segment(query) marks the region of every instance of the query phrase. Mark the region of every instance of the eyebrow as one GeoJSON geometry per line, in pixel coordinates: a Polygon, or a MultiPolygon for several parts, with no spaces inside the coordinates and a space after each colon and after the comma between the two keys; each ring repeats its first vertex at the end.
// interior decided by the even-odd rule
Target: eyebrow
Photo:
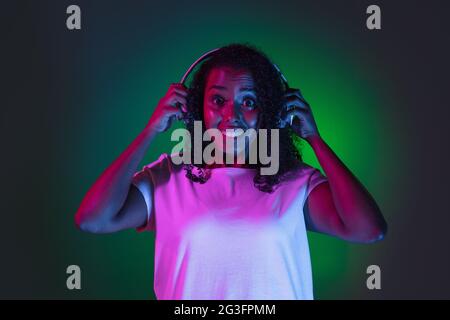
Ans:
{"type": "MultiPolygon", "coordinates": [[[[218,85],[214,85],[209,87],[208,91],[212,89],[225,90],[226,90],[226,87],[225,87],[218,85]]],[[[254,88],[252,87],[243,87],[238,91],[254,91],[254,88]]]]}

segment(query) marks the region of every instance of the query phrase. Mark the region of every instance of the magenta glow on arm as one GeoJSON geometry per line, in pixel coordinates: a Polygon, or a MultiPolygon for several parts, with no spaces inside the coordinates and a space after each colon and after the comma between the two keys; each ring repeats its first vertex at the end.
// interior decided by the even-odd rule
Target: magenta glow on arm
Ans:
{"type": "Polygon", "coordinates": [[[385,234],[387,226],[382,214],[376,202],[366,189],[318,134],[307,139],[328,179],[334,205],[341,220],[346,234],[351,239],[370,242],[381,239],[385,234]]]}

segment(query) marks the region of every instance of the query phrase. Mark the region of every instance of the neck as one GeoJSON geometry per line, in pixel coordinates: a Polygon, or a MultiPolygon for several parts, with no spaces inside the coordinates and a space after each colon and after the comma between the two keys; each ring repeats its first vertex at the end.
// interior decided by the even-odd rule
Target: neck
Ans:
{"type": "Polygon", "coordinates": [[[210,165],[207,165],[206,167],[207,169],[222,168],[228,167],[241,168],[245,168],[254,169],[258,167],[256,165],[248,164],[241,164],[237,163],[227,164],[218,164],[214,163],[210,165]]]}

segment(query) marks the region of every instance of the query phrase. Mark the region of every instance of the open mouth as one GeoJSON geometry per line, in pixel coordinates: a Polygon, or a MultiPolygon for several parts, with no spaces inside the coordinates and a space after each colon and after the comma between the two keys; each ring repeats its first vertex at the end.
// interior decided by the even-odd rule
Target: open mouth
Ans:
{"type": "Polygon", "coordinates": [[[220,131],[226,136],[231,138],[235,138],[244,134],[244,130],[241,128],[236,128],[230,129],[231,128],[224,130],[220,131]]]}

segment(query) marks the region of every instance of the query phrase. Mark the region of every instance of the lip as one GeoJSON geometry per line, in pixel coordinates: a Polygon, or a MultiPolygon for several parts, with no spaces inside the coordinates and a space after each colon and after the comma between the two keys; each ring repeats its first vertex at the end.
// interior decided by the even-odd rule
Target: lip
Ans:
{"type": "Polygon", "coordinates": [[[222,134],[226,136],[231,138],[235,138],[241,135],[245,132],[244,128],[240,127],[226,127],[228,128],[221,129],[222,134]],[[241,130],[238,130],[239,129],[241,130]]]}

